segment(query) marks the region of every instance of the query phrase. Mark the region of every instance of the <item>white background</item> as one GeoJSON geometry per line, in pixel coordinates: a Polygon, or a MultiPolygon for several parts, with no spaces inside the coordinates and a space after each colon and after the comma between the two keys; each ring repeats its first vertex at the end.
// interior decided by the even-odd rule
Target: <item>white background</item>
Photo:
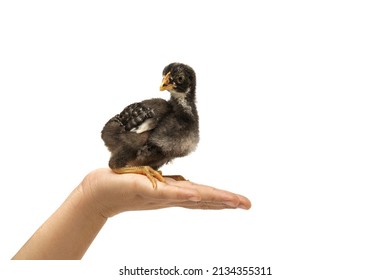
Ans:
{"type": "MultiPolygon", "coordinates": [[[[60,1],[2,1],[0,5],[0,162],[1,178],[0,201],[1,216],[0,261],[1,271],[8,274],[7,279],[55,275],[57,279],[83,276],[89,279],[119,279],[118,270],[124,266],[202,268],[211,270],[213,266],[271,266],[274,275],[263,279],[389,279],[390,248],[389,212],[390,125],[389,78],[390,71],[389,8],[382,1],[168,1],[60,1]],[[15,263],[9,260],[77,185],[88,172],[107,165],[109,155],[100,137],[100,131],[107,120],[130,103],[152,97],[169,96],[158,91],[163,67],[173,61],[187,63],[195,69],[198,79],[197,98],[200,117],[201,141],[196,152],[163,168],[164,173],[182,174],[194,181],[240,193],[252,199],[252,210],[198,211],[177,208],[154,211],[123,213],[109,220],[85,255],[83,262],[15,263]]],[[[192,279],[223,278],[203,275],[192,279]]]]}

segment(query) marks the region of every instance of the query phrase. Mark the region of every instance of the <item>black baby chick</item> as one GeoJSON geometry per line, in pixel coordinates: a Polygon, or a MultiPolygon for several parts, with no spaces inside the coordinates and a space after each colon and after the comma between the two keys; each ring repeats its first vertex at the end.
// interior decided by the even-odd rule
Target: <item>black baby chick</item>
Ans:
{"type": "MultiPolygon", "coordinates": [[[[101,135],[103,140],[111,153],[111,157],[109,161],[109,166],[115,173],[134,173],[146,175],[152,182],[154,189],[157,185],[156,180],[165,181],[160,172],[156,171],[162,166],[175,158],[185,156],[194,151],[199,141],[199,128],[198,115],[195,102],[196,78],[194,70],[185,64],[177,63],[171,63],[163,69],[163,79],[160,87],[161,91],[167,90],[172,95],[168,101],[160,98],[151,99],[129,105],[119,114],[110,119],[103,128],[101,135]]],[[[185,179],[180,176],[176,178],[185,179]]]]}

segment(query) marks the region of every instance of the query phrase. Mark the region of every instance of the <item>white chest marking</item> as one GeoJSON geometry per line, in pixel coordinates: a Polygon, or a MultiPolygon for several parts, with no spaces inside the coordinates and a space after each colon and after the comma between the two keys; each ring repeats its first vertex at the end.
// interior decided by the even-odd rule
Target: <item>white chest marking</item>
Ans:
{"type": "Polygon", "coordinates": [[[170,92],[177,100],[179,104],[183,107],[186,112],[192,115],[192,109],[190,105],[187,102],[185,98],[186,94],[188,94],[190,90],[190,88],[188,88],[185,93],[178,92],[174,90],[171,90],[170,92]]]}

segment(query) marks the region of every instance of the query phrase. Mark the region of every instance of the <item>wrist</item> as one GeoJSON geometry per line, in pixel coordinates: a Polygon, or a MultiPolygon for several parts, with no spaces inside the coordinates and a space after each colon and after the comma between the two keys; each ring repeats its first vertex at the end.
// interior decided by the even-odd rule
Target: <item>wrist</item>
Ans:
{"type": "Polygon", "coordinates": [[[92,193],[89,187],[87,188],[81,183],[73,192],[70,196],[71,205],[80,215],[84,216],[92,221],[103,223],[108,219],[102,212],[99,206],[98,202],[92,193]]]}

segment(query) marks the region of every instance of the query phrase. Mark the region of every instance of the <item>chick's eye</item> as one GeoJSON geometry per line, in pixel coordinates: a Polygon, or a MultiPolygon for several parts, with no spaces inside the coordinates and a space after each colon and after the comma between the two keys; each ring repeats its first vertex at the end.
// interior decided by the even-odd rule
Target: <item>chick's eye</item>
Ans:
{"type": "Polygon", "coordinates": [[[179,84],[183,83],[184,79],[184,76],[180,75],[179,77],[178,75],[177,81],[179,84]]]}

